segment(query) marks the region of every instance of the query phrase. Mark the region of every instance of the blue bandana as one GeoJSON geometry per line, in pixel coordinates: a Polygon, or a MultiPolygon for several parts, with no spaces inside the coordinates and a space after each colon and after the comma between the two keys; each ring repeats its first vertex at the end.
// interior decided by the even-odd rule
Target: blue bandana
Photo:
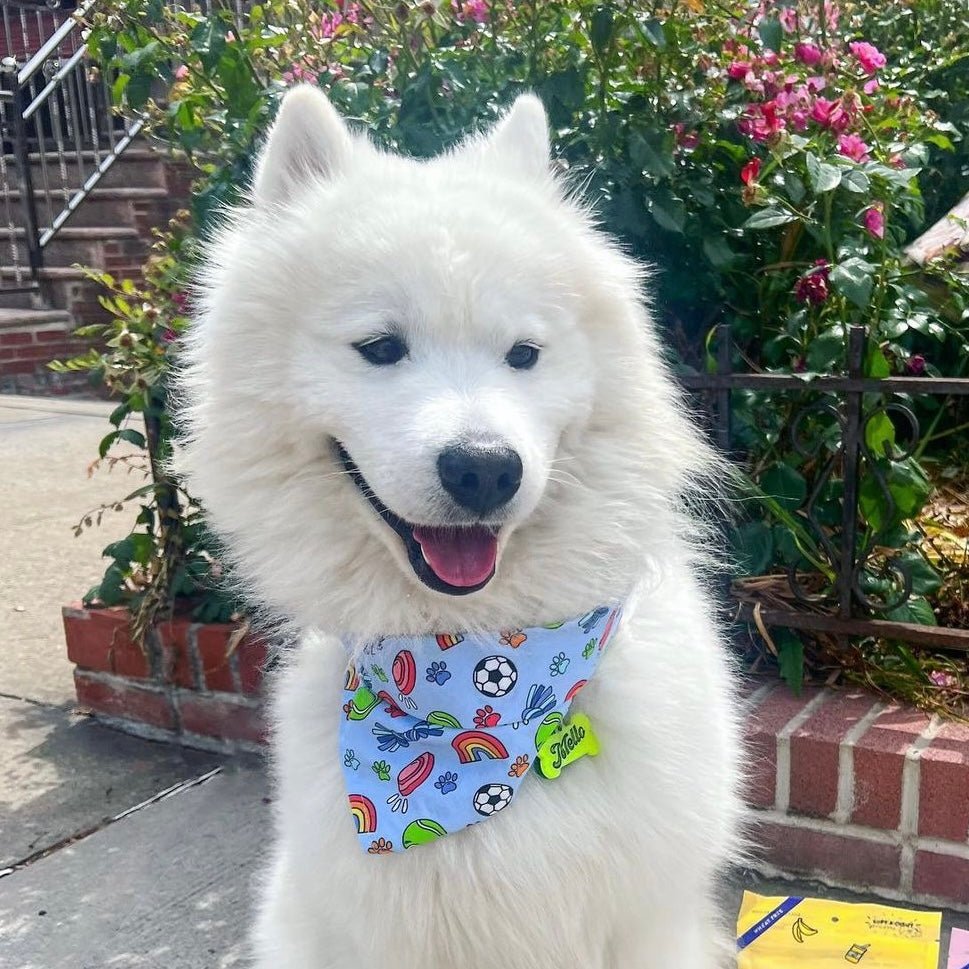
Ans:
{"type": "Polygon", "coordinates": [[[347,670],[341,748],[350,808],[362,848],[372,854],[399,851],[429,842],[479,822],[507,808],[534,762],[544,776],[555,777],[565,763],[597,750],[589,723],[580,713],[569,723],[564,721],[573,700],[593,674],[607,641],[619,625],[621,608],[598,607],[578,619],[533,628],[508,630],[497,634],[451,634],[387,637],[368,643],[347,670]]]}

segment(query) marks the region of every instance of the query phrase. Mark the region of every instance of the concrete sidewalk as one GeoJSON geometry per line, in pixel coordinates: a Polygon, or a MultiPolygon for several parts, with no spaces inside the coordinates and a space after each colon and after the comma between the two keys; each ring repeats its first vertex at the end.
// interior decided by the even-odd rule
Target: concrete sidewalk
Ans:
{"type": "MultiPolygon", "coordinates": [[[[265,856],[268,831],[267,785],[261,764],[166,746],[117,733],[73,712],[73,685],[60,622],[60,606],[80,597],[102,572],[101,548],[129,531],[133,512],[107,513],[106,526],[74,539],[71,527],[92,508],[127,494],[142,482],[134,475],[101,472],[89,480],[86,471],[106,431],[110,404],[0,397],[0,535],[0,913],[0,965],[5,969],[219,969],[244,966],[254,882],[265,856]]],[[[733,917],[745,885],[767,894],[826,894],[820,886],[769,883],[746,873],[725,888],[723,907],[733,917]]],[[[969,918],[948,916],[947,923],[969,926],[969,918]]]]}

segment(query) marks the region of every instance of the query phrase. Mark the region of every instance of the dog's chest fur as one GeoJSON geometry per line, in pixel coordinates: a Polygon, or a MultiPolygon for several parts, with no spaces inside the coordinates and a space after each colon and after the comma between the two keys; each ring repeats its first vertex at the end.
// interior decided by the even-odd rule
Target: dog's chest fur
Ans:
{"type": "MultiPolygon", "coordinates": [[[[533,969],[553,966],[668,969],[663,954],[683,951],[683,932],[695,935],[696,911],[676,911],[676,904],[707,907],[706,886],[718,859],[729,851],[737,806],[725,754],[732,744],[727,676],[710,629],[672,594],[672,586],[646,598],[613,643],[598,672],[575,705],[590,715],[603,749],[599,756],[574,763],[555,782],[533,777],[522,788],[513,806],[502,816],[401,855],[374,857],[361,852],[348,813],[338,745],[339,701],[346,656],[334,639],[310,637],[277,683],[278,846],[271,907],[264,912],[265,934],[260,933],[266,965],[330,967],[391,966],[395,969],[533,969]],[[628,962],[628,952],[657,954],[628,962]],[[306,953],[289,954],[287,945],[306,947],[306,953]]],[[[711,935],[691,941],[709,968],[720,940],[711,935]]]]}

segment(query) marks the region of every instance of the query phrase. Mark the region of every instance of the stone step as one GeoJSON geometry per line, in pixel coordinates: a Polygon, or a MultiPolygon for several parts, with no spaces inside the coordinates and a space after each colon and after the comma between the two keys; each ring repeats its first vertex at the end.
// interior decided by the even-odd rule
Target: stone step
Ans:
{"type": "MultiPolygon", "coordinates": [[[[142,240],[137,229],[127,225],[103,226],[75,226],[68,224],[57,233],[44,249],[44,264],[52,268],[70,266],[77,264],[99,268],[111,268],[106,257],[136,250],[147,252],[148,243],[142,240]]],[[[19,263],[27,265],[28,255],[24,229],[16,228],[14,234],[19,263]]],[[[4,232],[0,236],[5,244],[5,251],[9,252],[9,235],[4,232]]]]}
{"type": "Polygon", "coordinates": [[[0,307],[0,331],[7,331],[19,329],[36,328],[46,324],[58,324],[69,327],[73,326],[72,318],[68,312],[61,310],[44,309],[10,308],[0,307]]]}
{"type": "MultiPolygon", "coordinates": [[[[62,194],[65,187],[71,194],[94,172],[99,162],[106,157],[104,152],[97,154],[92,151],[75,152],[71,151],[61,156],[54,152],[30,153],[31,175],[35,189],[55,195],[62,194]]],[[[164,154],[151,148],[138,146],[130,147],[119,156],[99,183],[99,187],[164,187],[164,154]]],[[[14,156],[8,153],[4,157],[9,185],[13,189],[20,188],[20,180],[14,156]]]]}
{"type": "MultiPolygon", "coordinates": [[[[0,266],[0,307],[12,309],[37,308],[49,308],[63,310],[73,305],[83,287],[90,286],[83,271],[72,266],[45,267],[39,271],[40,288],[35,291],[11,292],[9,288],[18,285],[18,267],[8,264],[0,266]]],[[[23,278],[23,285],[30,284],[29,276],[24,276],[24,269],[20,266],[20,274],[23,278]]]]}
{"type": "MultiPolygon", "coordinates": [[[[138,207],[168,199],[169,192],[164,188],[152,186],[148,187],[103,187],[98,186],[89,193],[67,223],[68,227],[94,227],[108,225],[131,225],[136,217],[138,207]]],[[[22,194],[18,188],[9,193],[12,217],[16,225],[23,225],[24,221],[21,206],[22,194]]],[[[38,209],[38,216],[49,224],[49,213],[44,192],[35,187],[34,195],[38,209]]],[[[63,196],[58,196],[55,216],[63,200],[63,196]]]]}

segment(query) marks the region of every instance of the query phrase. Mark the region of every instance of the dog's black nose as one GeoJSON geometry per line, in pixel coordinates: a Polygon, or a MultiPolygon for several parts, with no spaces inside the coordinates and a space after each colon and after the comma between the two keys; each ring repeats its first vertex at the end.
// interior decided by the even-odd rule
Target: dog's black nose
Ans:
{"type": "Polygon", "coordinates": [[[439,476],[443,486],[459,505],[482,516],[500,507],[509,501],[519,489],[523,470],[522,462],[517,452],[507,447],[472,445],[458,445],[446,449],[440,453],[437,461],[439,476]]]}

